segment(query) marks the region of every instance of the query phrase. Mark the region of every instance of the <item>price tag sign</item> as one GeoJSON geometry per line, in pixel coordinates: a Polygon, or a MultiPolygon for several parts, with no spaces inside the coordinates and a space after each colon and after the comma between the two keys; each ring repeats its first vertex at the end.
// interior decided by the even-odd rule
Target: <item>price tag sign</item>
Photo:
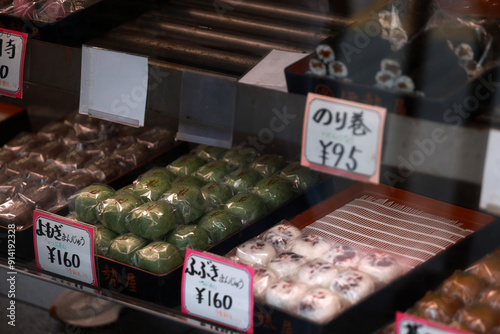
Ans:
{"type": "Polygon", "coordinates": [[[379,183],[381,153],[386,112],[385,108],[348,101],[316,94],[309,93],[307,98],[303,129],[301,164],[308,167],[322,172],[374,183],[379,183]]]}
{"type": "Polygon", "coordinates": [[[247,333],[253,333],[253,282],[254,268],[248,267],[209,254],[187,249],[183,271],[181,298],[183,312],[228,326],[247,333]]]}
{"type": "Polygon", "coordinates": [[[24,63],[27,39],[28,34],[20,32],[4,29],[0,29],[0,94],[11,97],[22,98],[23,75],[24,63]]]}
{"type": "Polygon", "coordinates": [[[404,312],[396,312],[396,325],[395,329],[397,334],[416,334],[420,333],[431,334],[472,334],[469,332],[455,329],[448,326],[430,321],[403,313],[404,312]]]}
{"type": "Polygon", "coordinates": [[[83,45],[82,50],[81,81],[80,92],[80,104],[79,109],[80,113],[103,119],[136,127],[144,126],[144,122],[148,87],[148,57],[134,55],[92,47],[83,45]]]}
{"type": "Polygon", "coordinates": [[[33,219],[34,244],[37,268],[92,285],[97,286],[95,262],[94,259],[94,226],[72,221],[60,216],[55,215],[42,211],[35,210],[33,219]]]}
{"type": "Polygon", "coordinates": [[[500,160],[500,152],[498,149],[498,144],[500,141],[500,131],[492,129],[489,134],[484,167],[482,185],[481,189],[480,204],[481,209],[483,209],[493,214],[500,215],[500,160]]]}

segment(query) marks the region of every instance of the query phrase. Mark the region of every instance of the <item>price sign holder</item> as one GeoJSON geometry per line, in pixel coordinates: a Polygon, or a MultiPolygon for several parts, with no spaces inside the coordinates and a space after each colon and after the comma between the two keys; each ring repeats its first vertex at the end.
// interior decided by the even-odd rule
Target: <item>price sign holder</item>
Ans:
{"type": "Polygon", "coordinates": [[[312,169],[335,175],[378,184],[379,180],[383,133],[386,114],[385,108],[340,99],[316,94],[308,93],[303,125],[301,164],[312,169]]]}
{"type": "Polygon", "coordinates": [[[249,333],[253,333],[253,281],[254,269],[211,254],[196,251],[188,248],[186,254],[183,270],[181,297],[182,312],[186,313],[249,333]]]}
{"type": "Polygon", "coordinates": [[[97,286],[96,268],[94,258],[94,226],[70,220],[63,217],[39,210],[35,210],[33,216],[33,235],[36,263],[38,268],[65,277],[92,285],[97,286]]]}
{"type": "Polygon", "coordinates": [[[0,28],[0,94],[11,97],[22,98],[23,76],[25,54],[28,34],[20,32],[0,28]]]}
{"type": "Polygon", "coordinates": [[[82,51],[81,79],[79,113],[111,121],[136,127],[144,126],[144,122],[148,87],[148,58],[116,51],[112,51],[83,45],[82,51]]]}
{"type": "Polygon", "coordinates": [[[480,201],[480,208],[485,210],[493,214],[500,215],[500,190],[498,186],[500,185],[500,153],[498,149],[498,144],[500,141],[500,130],[491,129],[489,133],[488,142],[484,167],[480,201]]]}
{"type": "Polygon", "coordinates": [[[424,319],[401,312],[397,311],[396,314],[395,330],[396,334],[416,334],[420,333],[433,334],[471,334],[470,332],[464,331],[449,327],[449,326],[424,319]]]}

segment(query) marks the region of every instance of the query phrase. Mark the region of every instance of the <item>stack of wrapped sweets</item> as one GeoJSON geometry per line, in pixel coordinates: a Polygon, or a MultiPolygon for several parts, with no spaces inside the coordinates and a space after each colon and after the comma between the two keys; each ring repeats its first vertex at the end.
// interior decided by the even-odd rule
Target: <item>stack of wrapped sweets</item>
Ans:
{"type": "Polygon", "coordinates": [[[138,129],[100,120],[76,113],[72,113],[63,119],[48,124],[35,133],[22,133],[5,144],[0,150],[0,225],[5,226],[15,224],[18,231],[32,224],[32,213],[34,209],[54,211],[66,205],[68,198],[79,190],[92,184],[108,182],[154,155],[170,147],[174,141],[174,133],[160,128],[144,128],[138,129]]]}
{"type": "Polygon", "coordinates": [[[152,168],[138,177],[135,181],[121,189],[115,190],[104,184],[94,183],[70,197],[70,208],[76,219],[98,225],[96,241],[96,253],[103,256],[158,274],[165,274],[182,263],[187,248],[204,250],[219,242],[309,189],[319,181],[319,175],[295,162],[290,163],[280,156],[271,154],[257,155],[254,149],[238,148],[230,150],[200,144],[189,153],[181,156],[165,166],[152,168]]]}
{"type": "Polygon", "coordinates": [[[449,327],[474,333],[500,333],[500,255],[493,253],[484,257],[470,267],[463,271],[458,271],[448,278],[434,291],[430,291],[406,312],[428,320],[451,326],[449,327]]]}
{"type": "Polygon", "coordinates": [[[376,250],[364,251],[346,244],[338,244],[317,235],[307,234],[286,221],[282,221],[257,237],[245,242],[226,255],[232,260],[255,268],[253,292],[256,300],[273,306],[291,314],[321,324],[328,322],[345,309],[356,303],[402,274],[403,268],[395,257],[385,252],[376,250]]]}

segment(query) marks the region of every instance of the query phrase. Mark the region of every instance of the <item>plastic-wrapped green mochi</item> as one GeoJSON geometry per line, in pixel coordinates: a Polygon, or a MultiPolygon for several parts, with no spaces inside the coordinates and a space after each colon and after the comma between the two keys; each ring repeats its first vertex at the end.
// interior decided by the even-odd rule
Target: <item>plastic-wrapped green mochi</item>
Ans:
{"type": "Polygon", "coordinates": [[[221,161],[213,161],[206,164],[201,167],[195,172],[195,176],[202,179],[206,182],[221,182],[226,176],[229,172],[230,168],[225,162],[221,161]]]}
{"type": "Polygon", "coordinates": [[[153,176],[140,177],[134,185],[134,193],[141,198],[142,202],[154,201],[158,200],[163,194],[165,192],[169,189],[171,184],[169,180],[165,176],[159,175],[151,175],[153,176]]]}
{"type": "Polygon", "coordinates": [[[288,165],[281,170],[280,176],[290,182],[293,186],[303,192],[306,191],[319,182],[319,173],[316,172],[302,165],[298,162],[295,162],[288,165]]]}
{"type": "Polygon", "coordinates": [[[131,211],[126,220],[127,221],[127,225],[132,233],[147,239],[154,240],[159,240],[164,238],[169,232],[175,228],[176,224],[176,217],[174,211],[175,209],[172,205],[165,201],[154,201],[143,204],[131,211]]]}
{"type": "Polygon", "coordinates": [[[176,175],[170,171],[163,167],[154,167],[149,170],[141,175],[139,178],[139,180],[143,178],[147,178],[153,176],[160,176],[166,179],[171,182],[176,178],[176,175]]]}
{"type": "Polygon", "coordinates": [[[248,148],[236,148],[226,152],[222,158],[223,161],[227,163],[230,167],[234,169],[241,168],[246,168],[249,164],[257,155],[256,149],[248,148]]]}
{"type": "Polygon", "coordinates": [[[201,191],[206,202],[207,202],[208,206],[216,208],[221,206],[229,199],[233,196],[233,192],[229,185],[222,183],[218,182],[214,182],[206,185],[201,188],[201,191]]]}
{"type": "Polygon", "coordinates": [[[272,210],[273,210],[279,207],[296,196],[297,194],[290,182],[277,176],[272,176],[262,180],[257,183],[253,189],[253,193],[259,196],[268,206],[272,210]]]}
{"type": "Polygon", "coordinates": [[[207,145],[200,145],[195,148],[195,155],[207,161],[215,160],[219,160],[224,154],[227,150],[227,149],[219,147],[207,145]]]}
{"type": "Polygon", "coordinates": [[[155,241],[138,250],[135,255],[135,262],[137,267],[158,274],[165,274],[182,264],[183,260],[182,256],[177,248],[168,242],[162,241],[155,241]]]}
{"type": "Polygon", "coordinates": [[[258,172],[265,177],[270,176],[278,172],[288,164],[285,159],[278,155],[270,154],[265,154],[258,157],[250,163],[249,168],[254,170],[258,172]]]}
{"type": "Polygon", "coordinates": [[[237,216],[227,210],[213,210],[202,217],[199,222],[198,226],[204,229],[207,233],[213,244],[220,241],[237,231],[242,227],[241,219],[237,216]]]}
{"type": "Polygon", "coordinates": [[[191,154],[187,154],[180,157],[168,165],[167,164],[167,169],[172,172],[178,176],[193,175],[193,173],[206,163],[204,160],[195,155],[191,154]]]}
{"type": "Polygon", "coordinates": [[[206,231],[200,227],[192,224],[193,225],[183,225],[179,226],[168,235],[166,241],[177,247],[181,253],[183,258],[188,247],[195,250],[204,250],[208,248],[210,244],[210,240],[208,235],[206,231]]]}
{"type": "Polygon", "coordinates": [[[131,233],[129,233],[119,236],[112,241],[109,250],[109,257],[117,261],[125,263],[125,264],[134,265],[133,260],[134,255],[137,251],[145,246],[149,242],[144,239],[131,233]]]}
{"type": "Polygon", "coordinates": [[[241,219],[243,224],[248,224],[256,220],[266,214],[268,211],[266,204],[258,195],[251,193],[243,192],[234,196],[225,203],[226,209],[236,215],[241,219]]]}
{"type": "Polygon", "coordinates": [[[256,183],[262,179],[261,174],[254,170],[248,169],[240,169],[229,174],[224,182],[228,184],[234,191],[236,193],[244,192],[250,190],[256,183]]]}
{"type": "Polygon", "coordinates": [[[165,200],[174,206],[182,217],[185,223],[190,223],[201,217],[206,212],[206,203],[201,192],[200,188],[192,185],[179,184],[171,188],[163,195],[162,200],[165,200]]]}
{"type": "Polygon", "coordinates": [[[107,185],[99,184],[95,184],[85,188],[78,192],[75,198],[74,206],[78,219],[84,222],[91,223],[95,223],[98,218],[98,204],[110,197],[115,193],[114,189],[107,185]]]}
{"type": "Polygon", "coordinates": [[[203,180],[197,177],[189,175],[185,176],[182,176],[175,178],[171,185],[172,187],[176,185],[182,184],[193,185],[199,187],[204,187],[202,186],[206,183],[203,180]]]}
{"type": "Polygon", "coordinates": [[[96,225],[94,238],[95,254],[107,257],[109,256],[109,248],[112,241],[114,239],[118,236],[118,233],[106,228],[103,224],[96,225]]]}
{"type": "Polygon", "coordinates": [[[104,200],[99,207],[98,218],[103,225],[109,229],[121,234],[129,232],[125,219],[131,210],[142,204],[140,198],[136,195],[125,192],[117,192],[116,194],[104,200]]]}

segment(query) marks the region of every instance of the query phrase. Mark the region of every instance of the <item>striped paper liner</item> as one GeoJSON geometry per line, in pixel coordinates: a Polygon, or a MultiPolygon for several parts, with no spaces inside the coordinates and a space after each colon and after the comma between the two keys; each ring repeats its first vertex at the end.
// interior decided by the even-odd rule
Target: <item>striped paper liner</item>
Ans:
{"type": "Polygon", "coordinates": [[[365,195],[355,199],[304,228],[303,232],[307,234],[316,234],[338,243],[348,244],[366,251],[371,251],[375,249],[381,249],[396,256],[403,261],[405,266],[412,268],[426,261],[474,232],[469,229],[462,228],[460,222],[448,219],[403,205],[391,200],[365,195]]]}

